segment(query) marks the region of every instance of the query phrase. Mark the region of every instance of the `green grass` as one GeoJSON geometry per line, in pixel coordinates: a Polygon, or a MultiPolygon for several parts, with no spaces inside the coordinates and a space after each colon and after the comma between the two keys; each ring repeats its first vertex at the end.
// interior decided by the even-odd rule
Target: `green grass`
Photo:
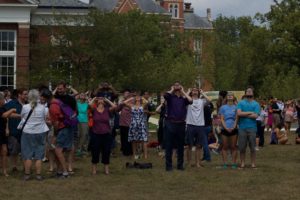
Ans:
{"type": "MultiPolygon", "coordinates": [[[[111,159],[111,174],[107,176],[101,173],[94,177],[90,175],[90,158],[82,158],[75,162],[75,175],[69,179],[65,180],[58,180],[47,175],[45,181],[39,182],[34,180],[26,182],[21,181],[22,174],[13,175],[7,178],[0,176],[0,200],[50,200],[55,199],[70,200],[72,199],[81,200],[111,199],[109,200],[140,199],[203,199],[207,200],[226,199],[273,199],[277,200],[288,199],[298,199],[300,179],[299,167],[300,167],[299,146],[293,145],[284,146],[278,145],[274,146],[268,145],[257,153],[257,162],[258,170],[253,170],[248,168],[244,170],[224,170],[217,167],[221,165],[221,157],[213,155],[211,163],[205,165],[205,168],[198,169],[187,167],[185,171],[164,172],[164,160],[158,157],[155,149],[151,149],[151,154],[148,161],[154,163],[154,168],[149,170],[125,169],[125,163],[132,160],[119,155],[111,159]]],[[[99,171],[102,172],[102,166],[99,166],[99,171]]],[[[45,171],[48,164],[44,164],[45,171]]],[[[267,133],[266,137],[270,137],[267,133]]]]}

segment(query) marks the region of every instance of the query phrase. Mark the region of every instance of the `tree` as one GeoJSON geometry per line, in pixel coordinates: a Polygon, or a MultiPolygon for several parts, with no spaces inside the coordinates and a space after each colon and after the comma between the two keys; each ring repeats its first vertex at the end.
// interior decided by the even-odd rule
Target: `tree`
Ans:
{"type": "MultiPolygon", "coordinates": [[[[183,34],[176,31],[172,31],[171,26],[162,22],[170,20],[167,16],[151,15],[142,13],[135,11],[124,14],[110,13],[103,13],[98,11],[94,11],[86,18],[80,21],[73,19],[82,27],[76,29],[72,26],[64,26],[65,21],[60,18],[58,20],[62,25],[51,31],[55,33],[56,38],[60,39],[59,45],[54,46],[48,43],[41,46],[37,45],[34,47],[41,52],[38,53],[56,52],[48,57],[39,57],[45,63],[57,63],[57,57],[73,67],[63,66],[57,69],[67,68],[73,76],[72,84],[76,87],[85,89],[95,87],[102,81],[108,81],[120,89],[125,88],[132,88],[138,90],[160,91],[166,89],[170,84],[176,80],[180,80],[184,83],[191,85],[199,74],[193,62],[193,55],[191,51],[187,50],[188,43],[185,39],[183,34]],[[80,77],[78,80],[74,77],[80,77]]],[[[33,69],[41,73],[32,74],[33,78],[35,76],[42,77],[38,74],[50,73],[54,76],[59,75],[60,73],[47,66],[41,70],[37,67],[33,69]]],[[[64,73],[66,81],[70,73],[64,73]]]]}

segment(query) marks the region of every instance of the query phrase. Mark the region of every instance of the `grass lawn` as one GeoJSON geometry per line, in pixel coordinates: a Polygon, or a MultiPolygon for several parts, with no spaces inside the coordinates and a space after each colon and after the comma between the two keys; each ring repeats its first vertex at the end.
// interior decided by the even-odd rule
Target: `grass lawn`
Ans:
{"type": "MultiPolygon", "coordinates": [[[[132,160],[119,155],[111,159],[111,174],[108,176],[100,173],[94,177],[90,175],[90,158],[80,158],[75,164],[75,175],[66,180],[58,180],[46,174],[46,170],[47,164],[44,165],[46,180],[42,182],[33,180],[26,182],[21,181],[22,177],[21,173],[6,178],[0,175],[1,188],[0,186],[0,199],[3,200],[71,200],[94,200],[107,199],[111,200],[138,199],[203,199],[207,200],[226,199],[271,199],[275,200],[290,199],[299,199],[299,193],[300,175],[299,170],[300,164],[299,147],[293,144],[284,146],[278,145],[267,145],[257,153],[257,170],[250,169],[240,170],[224,170],[217,167],[221,165],[221,156],[212,155],[213,161],[205,165],[205,167],[200,169],[187,167],[185,171],[164,172],[164,160],[158,157],[155,149],[151,149],[151,154],[148,161],[154,163],[154,168],[149,170],[125,169],[125,163],[132,160]]],[[[294,134],[290,139],[294,143],[294,134]]],[[[102,173],[102,166],[98,170],[102,173]]],[[[266,134],[267,139],[270,134],[266,134]]]]}

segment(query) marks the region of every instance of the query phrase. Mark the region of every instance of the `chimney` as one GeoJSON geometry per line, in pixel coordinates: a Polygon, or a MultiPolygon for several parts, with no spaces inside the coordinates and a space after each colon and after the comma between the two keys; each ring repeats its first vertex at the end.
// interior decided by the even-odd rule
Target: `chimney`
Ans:
{"type": "Polygon", "coordinates": [[[212,22],[210,21],[212,21],[211,9],[209,8],[207,8],[207,15],[208,21],[212,22]]]}
{"type": "Polygon", "coordinates": [[[189,3],[184,3],[185,7],[184,12],[189,13],[193,13],[194,11],[194,9],[190,6],[193,4],[189,3]]]}

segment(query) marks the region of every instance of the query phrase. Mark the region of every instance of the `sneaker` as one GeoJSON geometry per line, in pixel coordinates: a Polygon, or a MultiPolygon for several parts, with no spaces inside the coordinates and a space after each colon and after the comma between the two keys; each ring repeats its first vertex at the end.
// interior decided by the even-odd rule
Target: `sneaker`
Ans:
{"type": "Polygon", "coordinates": [[[232,164],[231,168],[233,169],[237,169],[238,167],[238,165],[236,164],[232,164]]]}
{"type": "Polygon", "coordinates": [[[139,155],[135,155],[134,159],[137,160],[141,157],[139,155]]]}
{"type": "Polygon", "coordinates": [[[255,151],[259,151],[260,150],[259,147],[255,147],[255,151]]]}
{"type": "Polygon", "coordinates": [[[216,155],[219,155],[220,154],[217,150],[213,149],[212,148],[212,152],[216,155]]]}
{"type": "Polygon", "coordinates": [[[29,174],[25,174],[23,177],[24,182],[25,181],[29,181],[31,177],[31,175],[29,174]]]}
{"type": "Polygon", "coordinates": [[[224,164],[223,167],[223,169],[227,169],[228,168],[227,164],[224,164]]]}
{"type": "Polygon", "coordinates": [[[44,179],[44,177],[40,175],[36,175],[36,180],[41,181],[45,180],[44,179]]]}

